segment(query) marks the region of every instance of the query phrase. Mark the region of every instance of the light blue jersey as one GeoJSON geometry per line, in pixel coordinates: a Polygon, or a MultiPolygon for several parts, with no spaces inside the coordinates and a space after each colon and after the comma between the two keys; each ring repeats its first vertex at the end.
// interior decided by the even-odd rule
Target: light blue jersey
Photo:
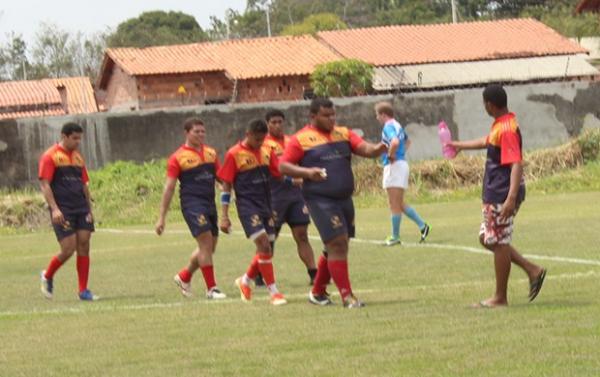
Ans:
{"type": "MultiPolygon", "coordinates": [[[[399,145],[396,151],[395,156],[395,160],[405,160],[405,144],[408,137],[400,123],[394,119],[388,120],[383,127],[382,134],[382,142],[389,148],[393,139],[397,138],[399,142],[399,145]]],[[[390,162],[386,152],[382,156],[382,161],[385,166],[391,163],[390,162]]]]}

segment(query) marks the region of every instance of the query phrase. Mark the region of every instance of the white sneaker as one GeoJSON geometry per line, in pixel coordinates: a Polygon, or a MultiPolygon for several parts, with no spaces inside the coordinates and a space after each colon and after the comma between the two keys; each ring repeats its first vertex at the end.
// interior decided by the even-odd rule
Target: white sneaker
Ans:
{"type": "Polygon", "coordinates": [[[227,298],[226,294],[222,292],[221,292],[219,288],[215,286],[216,287],[214,287],[207,291],[206,296],[207,300],[208,299],[218,300],[227,298]]]}
{"type": "Polygon", "coordinates": [[[175,284],[179,287],[183,296],[188,298],[192,296],[191,287],[191,283],[187,283],[181,280],[178,273],[173,277],[175,284]]]}

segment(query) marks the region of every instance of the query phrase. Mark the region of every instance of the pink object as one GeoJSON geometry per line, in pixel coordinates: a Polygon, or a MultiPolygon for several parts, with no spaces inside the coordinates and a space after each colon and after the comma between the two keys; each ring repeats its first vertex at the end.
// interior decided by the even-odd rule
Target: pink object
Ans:
{"type": "Polygon", "coordinates": [[[438,125],[438,134],[440,142],[442,146],[442,152],[445,159],[451,159],[455,157],[457,153],[456,149],[452,146],[447,144],[452,141],[451,133],[447,125],[443,120],[438,125]]]}

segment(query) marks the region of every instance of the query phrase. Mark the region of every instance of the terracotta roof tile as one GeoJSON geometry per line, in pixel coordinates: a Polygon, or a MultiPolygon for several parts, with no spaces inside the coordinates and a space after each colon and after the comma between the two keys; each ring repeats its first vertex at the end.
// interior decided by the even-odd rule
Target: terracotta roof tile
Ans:
{"type": "MultiPolygon", "coordinates": [[[[167,74],[214,71],[224,71],[232,77],[239,79],[257,78],[271,76],[303,75],[311,73],[315,66],[322,63],[340,59],[338,55],[311,36],[300,36],[298,37],[280,37],[234,40],[212,43],[203,43],[183,45],[140,48],[127,48],[107,49],[106,54],[127,73],[134,76],[139,75],[167,74]]],[[[101,77],[101,87],[106,83],[106,77],[101,77]]],[[[102,76],[109,74],[105,68],[102,76]]],[[[104,66],[108,65],[105,59],[104,66]]]]}
{"type": "Polygon", "coordinates": [[[223,70],[223,68],[211,55],[210,43],[197,43],[193,44],[149,47],[145,48],[111,48],[106,50],[106,54],[127,73],[130,75],[143,75],[177,73],[182,73],[216,71],[223,70]]]}
{"type": "Polygon", "coordinates": [[[70,78],[48,79],[24,81],[0,82],[0,119],[56,115],[72,114],[93,113],[98,111],[92,86],[88,77],[74,77],[70,78]],[[67,106],[65,111],[58,87],[65,87],[67,96],[66,101],[67,106]]]}
{"type": "Polygon", "coordinates": [[[61,98],[58,92],[51,82],[43,81],[20,81],[0,82],[0,108],[30,105],[55,104],[61,104],[61,98]]]}
{"type": "Polygon", "coordinates": [[[232,40],[213,44],[215,55],[222,59],[222,63],[226,70],[235,79],[248,79],[274,76],[305,75],[312,73],[316,65],[342,59],[338,55],[311,36],[260,38],[254,39],[232,40]]]}
{"type": "Polygon", "coordinates": [[[82,114],[98,112],[98,109],[92,85],[88,77],[72,77],[70,78],[46,79],[52,83],[54,87],[64,86],[66,88],[68,109],[68,114],[82,114]]]}
{"type": "Polygon", "coordinates": [[[321,32],[317,34],[319,38],[345,57],[361,59],[377,66],[485,60],[583,53],[587,51],[538,21],[531,19],[510,19],[506,20],[474,22],[452,24],[444,24],[393,26],[321,32]]]}

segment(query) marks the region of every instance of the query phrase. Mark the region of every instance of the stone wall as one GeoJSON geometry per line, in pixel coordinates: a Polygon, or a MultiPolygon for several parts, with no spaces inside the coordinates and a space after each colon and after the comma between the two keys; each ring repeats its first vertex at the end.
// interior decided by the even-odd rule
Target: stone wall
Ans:
{"type": "MultiPolygon", "coordinates": [[[[0,121],[0,186],[19,186],[37,181],[37,160],[42,152],[59,139],[61,125],[68,121],[80,122],[85,130],[82,151],[91,170],[117,160],[128,160],[140,162],[167,156],[183,142],[182,121],[189,116],[198,116],[207,123],[208,144],[216,147],[221,154],[244,135],[244,127],[251,119],[263,117],[266,109],[274,107],[286,112],[290,134],[308,122],[308,101],[284,102],[188,107],[163,111],[143,111],[124,113],[100,113],[88,115],[0,121]]],[[[335,99],[338,123],[363,130],[366,138],[376,142],[380,137],[380,126],[374,118],[373,105],[382,100],[393,101],[398,120],[405,126],[412,143],[407,157],[412,160],[440,157],[440,148],[437,135],[437,123],[443,119],[448,123],[456,138],[465,139],[482,137],[488,132],[491,122],[483,107],[480,88],[472,89],[335,99]]],[[[577,135],[585,128],[600,127],[600,83],[567,82],[508,86],[509,108],[517,113],[524,140],[524,149],[530,149],[558,145],[577,135]]]]}

